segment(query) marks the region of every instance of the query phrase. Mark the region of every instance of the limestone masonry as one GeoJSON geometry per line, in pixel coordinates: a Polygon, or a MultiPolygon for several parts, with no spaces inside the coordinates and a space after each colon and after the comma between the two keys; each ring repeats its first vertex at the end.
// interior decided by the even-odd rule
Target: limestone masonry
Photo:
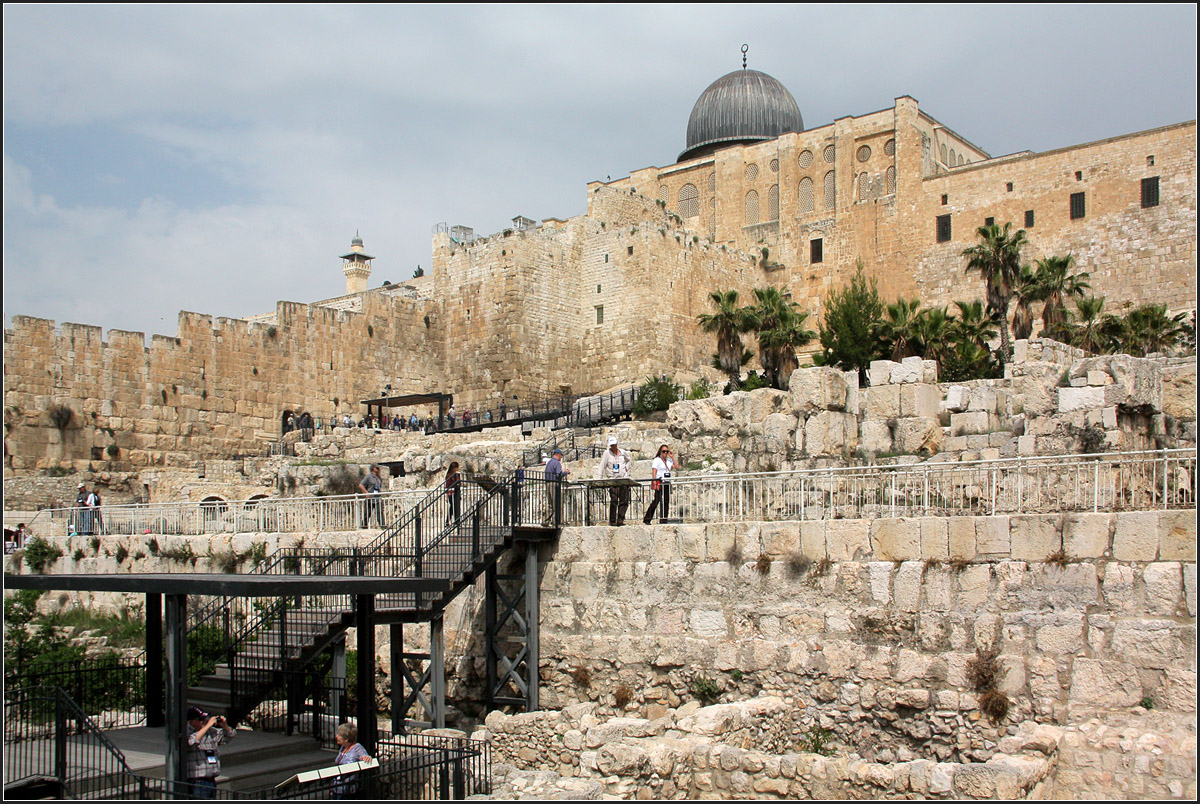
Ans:
{"type": "Polygon", "coordinates": [[[1027,260],[1069,252],[1111,309],[1154,301],[1177,311],[1194,310],[1196,287],[1196,131],[1194,121],[1043,153],[1024,152],[993,158],[921,110],[915,99],[900,96],[891,108],[804,130],[798,119],[781,134],[715,131],[715,145],[688,148],[689,159],[667,167],[644,167],[619,180],[587,184],[587,213],[567,220],[514,218],[514,228],[483,238],[461,225],[434,234],[431,274],[386,288],[366,289],[372,260],[358,235],[342,259],[348,294],[312,303],[279,302],[276,311],[242,320],[181,312],[176,337],[122,331],[15,316],[5,335],[6,465],[19,469],[118,459],[133,467],[181,465],[189,460],[261,452],[288,413],[361,416],[360,403],[390,384],[393,394],[435,390],[454,393],[459,406],[572,392],[586,394],[661,373],[695,373],[710,363],[714,343],[695,323],[711,291],[774,285],[788,290],[817,323],[826,294],[844,284],[860,260],[886,297],[919,296],[927,307],[983,297],[983,282],[965,273],[961,252],[976,241],[976,229],[992,219],[1028,230],[1027,260]],[[67,406],[76,416],[70,427],[57,428],[46,417],[53,406],[67,406]]]}

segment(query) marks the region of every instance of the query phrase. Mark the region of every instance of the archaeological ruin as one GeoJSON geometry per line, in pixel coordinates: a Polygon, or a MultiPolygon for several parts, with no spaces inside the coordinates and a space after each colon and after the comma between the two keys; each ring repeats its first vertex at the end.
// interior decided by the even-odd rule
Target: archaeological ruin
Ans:
{"type": "MultiPolygon", "coordinates": [[[[1045,152],[990,156],[902,96],[893,107],[806,129],[794,98],[774,77],[743,69],[718,79],[697,101],[678,163],[587,186],[588,212],[570,220],[515,218],[511,229],[483,237],[462,225],[436,232],[429,275],[370,289],[372,257],[357,233],[342,261],[347,294],[239,320],[183,311],[173,337],[14,316],[5,336],[5,528],[25,523],[32,540],[5,555],[6,576],[192,573],[431,578],[438,592],[371,600],[375,620],[355,620],[363,600],[195,599],[188,624],[216,630],[223,658],[191,682],[193,696],[207,696],[223,671],[233,680],[222,701],[195,698],[261,732],[279,728],[327,738],[330,720],[367,706],[391,735],[420,723],[420,733],[486,744],[492,764],[483,795],[496,798],[1196,798],[1196,352],[1097,355],[1032,333],[993,378],[946,381],[934,359],[875,360],[864,374],[802,360],[785,387],[721,393],[712,337],[697,324],[712,291],[778,287],[819,322],[826,300],[861,266],[886,298],[917,297],[930,306],[983,297],[983,280],[963,268],[981,225],[1010,222],[1028,232],[1027,259],[1070,253],[1112,309],[1149,302],[1192,314],[1196,295],[1195,122],[1045,152]],[[458,412],[476,410],[475,426],[426,431],[358,426],[368,400],[424,417],[446,417],[441,403],[393,401],[424,393],[450,393],[458,412]],[[663,375],[711,383],[660,413],[634,414],[605,395],[663,375]],[[611,436],[632,459],[629,525],[607,525],[612,482],[597,471],[611,436]],[[665,443],[678,455],[666,521],[640,524],[651,497],[651,460],[665,443]],[[273,639],[296,650],[246,671],[239,658],[273,639]],[[382,494],[369,501],[358,485],[372,464],[384,466],[382,494]],[[103,494],[100,518],[74,508],[80,485],[103,494]],[[543,466],[561,448],[568,483],[546,484],[543,466]],[[537,415],[533,400],[565,399],[564,408],[537,415]],[[611,400],[604,415],[581,421],[597,400],[611,400]],[[457,461],[465,474],[457,487],[446,470],[457,461]],[[312,428],[286,426],[308,413],[312,428]]],[[[76,589],[39,596],[37,612],[146,616],[144,595],[76,589]]],[[[126,725],[108,706],[94,717],[126,725]]]]}

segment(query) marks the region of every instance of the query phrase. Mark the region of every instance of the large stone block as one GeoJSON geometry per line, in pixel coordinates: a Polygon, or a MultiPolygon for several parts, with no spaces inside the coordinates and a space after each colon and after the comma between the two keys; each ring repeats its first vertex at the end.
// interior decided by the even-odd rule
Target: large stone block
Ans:
{"type": "Polygon", "coordinates": [[[1087,410],[1106,407],[1105,388],[1089,387],[1078,387],[1058,388],[1058,413],[1065,413],[1080,410],[1087,410]]]}
{"type": "Polygon", "coordinates": [[[870,522],[866,520],[831,520],[827,522],[826,545],[828,557],[835,562],[854,560],[872,555],[871,549],[870,522]]]}
{"type": "Polygon", "coordinates": [[[894,446],[897,452],[913,455],[920,454],[933,455],[941,451],[943,436],[943,430],[937,418],[902,418],[896,420],[893,432],[894,446]]]}
{"type": "Polygon", "coordinates": [[[1010,554],[1013,559],[1035,562],[1045,561],[1048,556],[1062,549],[1062,536],[1059,515],[1019,515],[1010,517],[1010,554]]]}
{"type": "Polygon", "coordinates": [[[823,411],[809,418],[805,423],[805,435],[804,439],[806,452],[810,455],[840,455],[853,451],[857,445],[857,418],[851,414],[835,411],[823,411]]]}
{"type": "Polygon", "coordinates": [[[866,420],[883,420],[900,417],[900,387],[892,385],[870,386],[862,391],[863,412],[866,420]]]}
{"type": "Polygon", "coordinates": [[[951,414],[951,436],[957,436],[985,434],[990,431],[990,417],[988,413],[983,411],[969,411],[962,413],[951,414]]]}
{"type": "Polygon", "coordinates": [[[1067,514],[1063,528],[1063,549],[1070,556],[1078,558],[1100,558],[1105,556],[1109,550],[1111,541],[1110,537],[1111,515],[1106,513],[1067,514]]]}
{"type": "Polygon", "coordinates": [[[1181,561],[1195,561],[1197,532],[1195,508],[1190,510],[1166,511],[1159,513],[1159,556],[1160,560],[1181,561]]]}
{"type": "Polygon", "coordinates": [[[923,517],[919,520],[920,524],[921,558],[932,559],[943,561],[950,559],[949,530],[949,519],[937,517],[923,517]]]}
{"type": "Polygon", "coordinates": [[[955,385],[950,387],[947,391],[944,403],[945,410],[954,413],[961,412],[967,410],[970,403],[971,393],[967,387],[955,385]]]}
{"type": "Polygon", "coordinates": [[[893,451],[892,429],[885,420],[869,419],[861,423],[860,430],[860,446],[863,451],[869,454],[875,454],[893,451]]]}
{"type": "Polygon", "coordinates": [[[868,380],[871,387],[880,387],[889,383],[893,369],[897,368],[900,364],[887,360],[871,361],[868,371],[868,380]]]}
{"type": "Polygon", "coordinates": [[[1072,704],[1097,705],[1108,707],[1129,707],[1139,702],[1143,696],[1143,689],[1136,668],[1123,661],[1102,661],[1078,656],[1073,662],[1069,698],[1072,704]]]}
{"type": "Polygon", "coordinates": [[[1181,603],[1182,581],[1181,566],[1177,561],[1148,564],[1143,572],[1146,610],[1151,614],[1172,616],[1176,615],[1181,603]]]}
{"type": "Polygon", "coordinates": [[[870,538],[875,558],[884,561],[903,561],[921,558],[921,532],[919,519],[874,519],[870,523],[870,538]]]}
{"type": "Polygon", "coordinates": [[[952,517],[947,520],[949,558],[953,560],[972,560],[976,554],[976,527],[974,518],[968,517],[952,517]]]}
{"type": "Polygon", "coordinates": [[[893,384],[919,383],[924,381],[924,361],[919,357],[909,357],[903,359],[900,364],[895,366],[892,370],[888,381],[893,384]]]}
{"type": "Polygon", "coordinates": [[[860,378],[857,370],[851,370],[843,373],[844,380],[846,384],[846,398],[845,411],[857,416],[860,412],[860,378]]]}
{"type": "Polygon", "coordinates": [[[789,383],[790,403],[793,411],[805,417],[819,411],[834,410],[840,411],[845,409],[847,398],[847,388],[844,372],[832,367],[805,367],[792,372],[789,383]]]}
{"type": "Polygon", "coordinates": [[[1180,421],[1196,421],[1197,384],[1196,379],[1197,368],[1195,362],[1190,362],[1186,365],[1163,368],[1162,403],[1162,412],[1180,421]]]}
{"type": "Polygon", "coordinates": [[[1159,512],[1125,512],[1117,513],[1113,543],[1113,557],[1120,561],[1154,561],[1158,556],[1159,512]]]}
{"type": "Polygon", "coordinates": [[[996,557],[1009,557],[1011,551],[1010,530],[1009,516],[990,516],[988,517],[975,517],[975,524],[976,528],[975,537],[977,554],[996,557]]]}
{"type": "Polygon", "coordinates": [[[800,550],[802,555],[814,561],[820,561],[828,556],[826,544],[826,521],[809,521],[800,523],[800,550]]]}
{"type": "Polygon", "coordinates": [[[900,389],[900,416],[932,418],[938,416],[938,408],[941,401],[941,394],[938,385],[923,383],[903,385],[900,389]]]}
{"type": "Polygon", "coordinates": [[[1194,659],[1194,650],[1182,641],[1176,624],[1168,620],[1135,619],[1117,622],[1114,627],[1111,647],[1114,655],[1139,667],[1161,669],[1178,665],[1189,658],[1194,659]]]}

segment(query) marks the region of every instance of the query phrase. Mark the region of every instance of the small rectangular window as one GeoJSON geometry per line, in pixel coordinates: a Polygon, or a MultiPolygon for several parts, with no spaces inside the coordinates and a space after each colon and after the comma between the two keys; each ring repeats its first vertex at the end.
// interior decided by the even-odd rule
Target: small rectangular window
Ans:
{"type": "Polygon", "coordinates": [[[1026,229],[1033,228],[1035,219],[1033,210],[1026,210],[1024,217],[1024,226],[1026,229]]]}
{"type": "Polygon", "coordinates": [[[1070,219],[1074,220],[1084,218],[1086,214],[1086,208],[1085,193],[1081,192],[1071,194],[1070,199],[1070,219]]]}
{"type": "Polygon", "coordinates": [[[609,262],[609,254],[606,253],[604,256],[604,262],[607,263],[609,262]]]}
{"type": "Polygon", "coordinates": [[[936,220],[936,230],[937,242],[947,242],[951,240],[951,215],[946,215],[938,216],[936,220]]]}
{"type": "Polygon", "coordinates": [[[1006,183],[1006,191],[1011,193],[1014,189],[1014,184],[1013,182],[1010,182],[1006,183]]]}
{"type": "Polygon", "coordinates": [[[815,238],[810,241],[810,261],[812,264],[823,263],[823,238],[815,238]]]}
{"type": "Polygon", "coordinates": [[[1141,184],[1141,204],[1142,208],[1146,208],[1158,206],[1160,202],[1159,189],[1159,177],[1158,176],[1142,179],[1141,184]]]}
{"type": "Polygon", "coordinates": [[[990,216],[985,218],[984,225],[989,227],[995,225],[995,218],[990,216]]]}
{"type": "Polygon", "coordinates": [[[634,248],[633,246],[629,246],[627,250],[628,254],[628,255],[632,256],[634,253],[634,248]]]}
{"type": "Polygon", "coordinates": [[[1083,176],[1081,171],[1076,171],[1074,175],[1075,175],[1075,180],[1078,181],[1082,181],[1083,176]]]}
{"type": "Polygon", "coordinates": [[[943,205],[947,205],[948,203],[948,195],[946,194],[942,194],[941,197],[941,204],[943,205]]]}
{"type": "Polygon", "coordinates": [[[1154,155],[1147,155],[1147,166],[1155,166],[1155,159],[1154,155]]]}
{"type": "Polygon", "coordinates": [[[604,309],[603,305],[595,306],[596,316],[596,324],[600,325],[604,323],[604,309]]]}
{"type": "Polygon", "coordinates": [[[601,293],[601,284],[597,284],[597,291],[596,291],[598,294],[601,293]]]}

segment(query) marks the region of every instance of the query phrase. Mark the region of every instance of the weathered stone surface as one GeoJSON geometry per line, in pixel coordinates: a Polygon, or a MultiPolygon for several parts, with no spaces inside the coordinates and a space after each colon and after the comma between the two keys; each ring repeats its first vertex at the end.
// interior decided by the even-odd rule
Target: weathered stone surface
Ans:
{"type": "Polygon", "coordinates": [[[1058,388],[1058,413],[1066,413],[1079,410],[1087,410],[1104,407],[1107,403],[1104,388],[1086,387],[1072,388],[1058,388]]]}
{"type": "Polygon", "coordinates": [[[872,555],[872,541],[870,531],[871,522],[867,520],[835,520],[827,522],[827,537],[826,544],[828,557],[834,561],[845,561],[872,555]]]}
{"type": "Polygon", "coordinates": [[[970,400],[970,390],[964,386],[955,385],[948,388],[944,402],[944,407],[946,411],[955,413],[967,410],[970,400]]]}
{"type": "Polygon", "coordinates": [[[972,517],[953,517],[948,520],[949,558],[957,560],[969,560],[974,558],[976,554],[976,525],[972,517]]]}
{"type": "Polygon", "coordinates": [[[1010,517],[1002,516],[993,517],[975,517],[976,530],[975,537],[977,554],[990,555],[1006,557],[1010,555],[1011,542],[1010,537],[1010,517]]]}
{"type": "Polygon", "coordinates": [[[887,360],[871,361],[868,371],[868,380],[871,387],[879,387],[889,384],[893,369],[897,368],[900,364],[887,360]]]}
{"type": "Polygon", "coordinates": [[[1142,686],[1135,668],[1122,662],[1097,660],[1079,657],[1073,661],[1070,697],[1071,703],[1110,706],[1132,706],[1143,698],[1142,686]]]}
{"type": "Polygon", "coordinates": [[[984,434],[990,432],[990,420],[988,412],[978,411],[967,411],[969,412],[951,414],[951,436],[984,434]]]}
{"type": "Polygon", "coordinates": [[[1196,365],[1194,361],[1184,365],[1163,368],[1162,403],[1162,412],[1178,420],[1185,421],[1196,421],[1197,384],[1196,379],[1196,365]]]}
{"type": "MultiPolygon", "coordinates": [[[[929,455],[936,454],[941,450],[943,430],[937,418],[902,418],[897,420],[894,429],[894,443],[896,451],[905,454],[920,454],[929,455]]],[[[921,386],[902,386],[904,388],[921,386]]]]}
{"type": "Polygon", "coordinates": [[[1029,561],[1044,561],[1052,554],[1062,549],[1062,538],[1058,515],[1034,515],[1030,516],[1014,516],[1009,518],[1010,532],[1010,555],[1015,559],[1029,561]]]}
{"type": "Polygon", "coordinates": [[[924,381],[924,367],[922,357],[909,357],[903,359],[899,364],[893,368],[888,381],[893,384],[920,383],[924,381]]]}
{"type": "Polygon", "coordinates": [[[920,520],[901,519],[881,519],[870,521],[870,539],[877,559],[888,561],[901,561],[920,558],[920,520]]]}
{"type": "Polygon", "coordinates": [[[857,445],[857,436],[858,430],[856,417],[848,413],[832,411],[823,411],[807,419],[805,426],[805,448],[809,455],[842,455],[853,451],[857,445]]]}
{"type": "Polygon", "coordinates": [[[934,418],[938,415],[938,409],[941,398],[940,388],[936,385],[925,383],[903,385],[900,389],[900,416],[905,417],[934,418]]]}
{"type": "Polygon", "coordinates": [[[1144,572],[1145,604],[1149,613],[1160,615],[1175,615],[1181,604],[1182,582],[1181,564],[1173,562],[1147,564],[1144,572]]]}
{"type": "Polygon", "coordinates": [[[1112,648],[1125,661],[1139,667],[1162,669],[1172,665],[1181,659],[1189,651],[1181,641],[1173,623],[1165,620],[1136,620],[1117,622],[1113,629],[1112,648]]]}
{"type": "Polygon", "coordinates": [[[873,385],[861,391],[864,415],[867,420],[885,420],[900,416],[900,387],[892,385],[873,385]]]}
{"type": "Polygon", "coordinates": [[[924,559],[947,560],[951,557],[950,549],[949,520],[940,518],[928,517],[921,517],[920,522],[921,554],[924,559]]]}
{"type": "Polygon", "coordinates": [[[844,374],[841,370],[831,367],[805,367],[793,372],[789,382],[789,393],[792,410],[801,415],[808,416],[816,412],[830,410],[845,410],[847,398],[847,388],[844,374]]]}
{"type": "Polygon", "coordinates": [[[1181,511],[1166,511],[1159,513],[1159,558],[1163,560],[1180,561],[1196,561],[1197,524],[1194,510],[1183,510],[1181,511]]]}
{"type": "Polygon", "coordinates": [[[1110,537],[1111,515],[1104,513],[1086,513],[1084,514],[1070,514],[1065,517],[1063,536],[1063,549],[1067,555],[1079,558],[1103,558],[1110,548],[1110,537]]]}
{"type": "Polygon", "coordinates": [[[1113,557],[1122,561],[1154,561],[1158,556],[1159,512],[1122,512],[1115,514],[1116,519],[1113,544],[1113,557]]]}
{"type": "MultiPolygon", "coordinates": [[[[875,454],[893,451],[893,441],[891,428],[885,420],[869,419],[861,423],[860,430],[860,447],[866,454],[875,454]]],[[[863,393],[872,390],[868,388],[863,393]]]]}

